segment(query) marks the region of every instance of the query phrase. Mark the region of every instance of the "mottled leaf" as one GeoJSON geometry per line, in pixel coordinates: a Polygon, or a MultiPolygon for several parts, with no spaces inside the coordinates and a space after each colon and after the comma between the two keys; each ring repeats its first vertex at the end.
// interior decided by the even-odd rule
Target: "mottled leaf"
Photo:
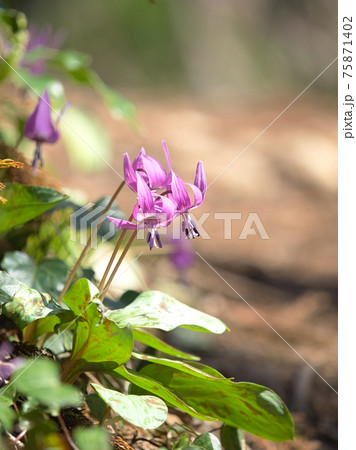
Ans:
{"type": "Polygon", "coordinates": [[[294,424],[287,408],[279,396],[269,389],[256,384],[243,382],[237,383],[224,379],[212,379],[197,378],[187,373],[181,372],[171,368],[149,364],[140,371],[141,374],[156,380],[163,385],[171,390],[197,411],[215,418],[231,426],[240,428],[263,438],[278,442],[293,439],[294,435],[294,424]]]}
{"type": "Polygon", "coordinates": [[[57,297],[61,291],[65,283],[68,271],[68,267],[64,261],[57,259],[46,259],[41,261],[37,264],[25,253],[18,251],[13,251],[6,253],[1,263],[1,267],[6,270],[9,274],[21,282],[41,292],[48,292],[52,297],[57,297]]]}
{"type": "Polygon", "coordinates": [[[27,222],[43,213],[68,197],[52,189],[38,186],[23,185],[15,183],[6,183],[6,190],[3,191],[2,196],[7,199],[7,203],[6,203],[0,207],[0,233],[8,230],[16,226],[27,222]]]}
{"type": "Polygon", "coordinates": [[[127,370],[123,365],[114,370],[112,374],[128,381],[139,388],[134,390],[134,393],[143,393],[149,392],[163,399],[168,406],[176,407],[189,414],[202,420],[210,421],[217,420],[212,417],[200,413],[186,403],[170,389],[153,379],[151,379],[143,374],[135,372],[131,370],[127,370]]]}
{"type": "Polygon", "coordinates": [[[133,330],[134,339],[146,345],[169,355],[189,360],[198,361],[200,358],[177,349],[171,346],[155,336],[150,334],[145,331],[137,329],[133,330]]]}
{"type": "Polygon", "coordinates": [[[63,298],[64,303],[79,317],[76,323],[77,327],[75,335],[70,365],[71,370],[67,369],[69,374],[73,374],[89,370],[98,371],[105,371],[110,370],[124,363],[130,358],[133,345],[133,336],[130,326],[120,327],[110,320],[105,318],[101,323],[102,318],[98,310],[98,305],[91,302],[98,293],[97,288],[88,280],[83,278],[77,281],[70,289],[63,298]]]}
{"type": "Polygon", "coordinates": [[[97,384],[93,383],[91,385],[105,402],[122,418],[136,426],[147,429],[153,429],[159,427],[167,419],[168,409],[165,403],[160,398],[153,396],[148,396],[126,395],[116,391],[105,388],[97,384]]]}
{"type": "Polygon", "coordinates": [[[193,442],[193,446],[196,446],[200,447],[205,450],[221,450],[221,445],[219,440],[216,436],[211,433],[202,433],[201,435],[197,436],[197,437],[193,442]]]}
{"type": "Polygon", "coordinates": [[[132,303],[123,309],[107,312],[106,316],[120,325],[130,324],[134,328],[140,327],[147,328],[156,328],[168,331],[180,326],[197,331],[211,332],[218,334],[222,333],[228,329],[224,323],[218,319],[190,307],[182,303],[168,295],[158,291],[146,291],[138,296],[132,303]]]}
{"type": "Polygon", "coordinates": [[[43,294],[29,287],[10,276],[6,272],[0,271],[0,304],[3,303],[2,313],[15,322],[18,327],[23,328],[32,322],[38,319],[60,313],[65,311],[47,294],[43,294]]]}
{"type": "Polygon", "coordinates": [[[215,379],[214,376],[202,370],[201,369],[183,361],[178,361],[170,359],[157,357],[136,352],[132,352],[132,357],[144,361],[151,362],[157,364],[174,368],[183,372],[188,373],[199,378],[206,378],[215,379]]]}

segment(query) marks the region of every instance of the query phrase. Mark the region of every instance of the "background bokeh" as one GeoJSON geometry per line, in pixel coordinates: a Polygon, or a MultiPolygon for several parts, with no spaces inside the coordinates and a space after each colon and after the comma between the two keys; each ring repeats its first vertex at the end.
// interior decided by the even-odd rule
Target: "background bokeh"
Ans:
{"type": "MultiPolygon", "coordinates": [[[[183,342],[179,333],[169,338],[203,355],[203,361],[212,364],[226,375],[267,385],[279,393],[294,413],[299,435],[295,444],[271,444],[254,438],[253,448],[336,449],[336,393],[252,310],[251,306],[304,358],[336,389],[337,375],[336,311],[337,269],[336,229],[337,225],[337,66],[333,63],[301,97],[279,117],[282,112],[337,56],[337,3],[332,1],[255,0],[248,2],[233,0],[159,0],[152,2],[145,0],[83,0],[53,2],[34,0],[13,2],[37,25],[49,25],[67,32],[64,48],[75,48],[92,55],[94,67],[105,80],[136,104],[141,129],[135,130],[126,122],[113,119],[97,97],[82,88],[68,88],[67,96],[73,105],[92,115],[108,131],[101,136],[107,148],[106,159],[115,170],[122,174],[122,154],[127,151],[133,158],[141,146],[164,162],[160,141],[164,138],[169,146],[175,170],[187,181],[193,181],[197,161],[203,159],[210,184],[205,202],[197,212],[198,219],[205,212],[211,214],[203,225],[211,239],[196,239],[192,245],[204,260],[197,255],[195,265],[183,274],[176,271],[169,259],[170,246],[140,257],[137,287],[160,288],[211,314],[217,315],[230,326],[231,332],[220,337],[189,338],[183,342]],[[249,213],[257,213],[270,238],[263,241],[259,234],[238,239],[249,213]],[[213,218],[214,212],[241,212],[242,220],[232,222],[232,239],[224,239],[222,222],[213,218]]],[[[83,191],[90,202],[113,191],[121,179],[88,148],[85,158],[94,161],[89,170],[65,152],[61,143],[46,150],[47,164],[65,186],[83,191]]],[[[119,201],[121,208],[129,214],[135,196],[127,190],[119,201]]]]}

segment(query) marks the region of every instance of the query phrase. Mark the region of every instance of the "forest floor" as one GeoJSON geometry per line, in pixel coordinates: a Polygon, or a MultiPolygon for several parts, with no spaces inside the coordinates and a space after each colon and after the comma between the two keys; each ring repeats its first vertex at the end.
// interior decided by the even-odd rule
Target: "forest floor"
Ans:
{"type": "MultiPolygon", "coordinates": [[[[247,442],[251,449],[272,449],[329,450],[337,448],[337,298],[337,112],[333,105],[322,103],[319,99],[301,98],[265,132],[259,135],[285,107],[291,99],[249,105],[211,105],[173,98],[135,98],[142,130],[136,134],[127,123],[113,121],[94,97],[73,94],[72,102],[90,111],[95,111],[108,127],[115,152],[109,163],[122,175],[122,154],[127,151],[134,158],[141,146],[164,162],[160,141],[164,138],[170,150],[175,171],[186,181],[193,182],[197,160],[203,159],[209,183],[206,199],[196,214],[197,219],[209,213],[203,227],[210,239],[198,238],[192,244],[195,253],[195,265],[184,273],[178,273],[169,260],[170,246],[165,246],[161,255],[156,249],[150,253],[142,246],[143,254],[135,264],[140,275],[137,283],[154,288],[160,288],[195,307],[220,318],[228,325],[231,331],[219,336],[204,334],[198,338],[185,333],[170,333],[170,342],[200,354],[204,363],[210,364],[229,378],[262,384],[275,390],[290,408],[296,424],[296,441],[284,443],[271,443],[247,434],[247,442]],[[256,235],[240,238],[250,213],[257,214],[269,239],[263,239],[255,222],[256,235]],[[215,213],[241,213],[241,220],[231,221],[231,240],[224,237],[222,220],[214,219],[215,213]]],[[[113,192],[121,179],[110,167],[99,173],[89,175],[72,168],[60,149],[48,148],[47,165],[61,181],[64,186],[84,191],[90,202],[113,192]]],[[[129,215],[135,196],[127,190],[119,200],[120,207],[129,215]]]]}

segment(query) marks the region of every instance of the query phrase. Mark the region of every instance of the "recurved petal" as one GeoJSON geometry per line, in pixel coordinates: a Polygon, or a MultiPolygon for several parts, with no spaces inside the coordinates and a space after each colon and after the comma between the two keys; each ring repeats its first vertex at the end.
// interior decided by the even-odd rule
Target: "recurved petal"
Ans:
{"type": "Polygon", "coordinates": [[[176,214],[176,207],[175,203],[168,198],[163,196],[159,196],[155,202],[156,212],[159,214],[160,226],[166,226],[175,218],[176,214]]]}
{"type": "Polygon", "coordinates": [[[126,182],[130,188],[136,192],[137,192],[137,179],[136,174],[131,163],[128,153],[125,153],[124,156],[123,164],[124,172],[124,177],[126,182]]]}
{"type": "Polygon", "coordinates": [[[203,198],[204,199],[207,187],[207,181],[203,163],[202,161],[199,161],[197,165],[196,172],[195,180],[194,181],[194,185],[201,191],[203,198]]]}
{"type": "Polygon", "coordinates": [[[118,219],[111,217],[107,217],[107,219],[111,221],[114,225],[121,229],[134,230],[142,228],[141,224],[135,224],[129,221],[122,219],[118,219]]]}
{"type": "Polygon", "coordinates": [[[184,211],[190,209],[192,206],[190,198],[184,183],[177,174],[171,171],[168,176],[167,180],[167,184],[169,184],[174,200],[177,204],[177,209],[180,211],[184,211]]]}
{"type": "Polygon", "coordinates": [[[163,148],[166,158],[169,170],[170,171],[172,170],[171,163],[170,155],[168,149],[168,148],[164,140],[162,140],[162,144],[163,148]]]}
{"type": "Polygon", "coordinates": [[[194,201],[192,207],[193,208],[197,207],[201,205],[204,199],[204,195],[203,194],[197,186],[189,183],[185,183],[185,185],[190,187],[192,189],[194,196],[194,201]]]}

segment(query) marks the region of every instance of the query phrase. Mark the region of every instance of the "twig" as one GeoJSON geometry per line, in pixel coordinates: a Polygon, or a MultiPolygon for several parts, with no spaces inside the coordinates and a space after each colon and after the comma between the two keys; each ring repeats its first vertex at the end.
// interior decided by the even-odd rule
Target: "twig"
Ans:
{"type": "Polygon", "coordinates": [[[66,426],[61,414],[58,415],[58,420],[60,424],[68,443],[73,450],[80,450],[73,441],[68,429],[66,426]]]}
{"type": "Polygon", "coordinates": [[[136,438],[132,440],[131,445],[132,445],[137,442],[139,441],[143,441],[148,442],[152,445],[153,445],[159,448],[162,446],[162,443],[158,444],[154,442],[153,441],[154,437],[152,440],[146,438],[142,438],[142,437],[140,438],[136,438]]]}

